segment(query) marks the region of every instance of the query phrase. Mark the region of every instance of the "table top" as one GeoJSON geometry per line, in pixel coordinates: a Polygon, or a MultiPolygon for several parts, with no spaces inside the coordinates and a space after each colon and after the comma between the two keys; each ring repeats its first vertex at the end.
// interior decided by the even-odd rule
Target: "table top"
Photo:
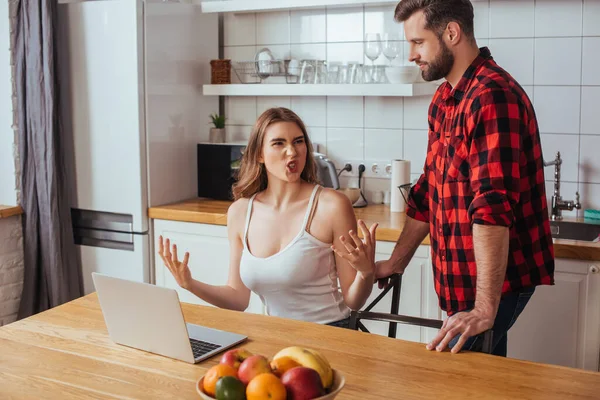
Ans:
{"type": "MultiPolygon", "coordinates": [[[[600,392],[600,373],[549,365],[539,364],[475,353],[428,352],[423,344],[404,341],[367,333],[279,318],[182,303],[184,318],[188,322],[247,335],[249,340],[241,345],[254,353],[271,357],[282,348],[293,345],[317,349],[346,377],[347,385],[337,398],[354,400],[385,399],[462,399],[466,398],[491,399],[597,399],[600,392]]],[[[0,398],[20,399],[24,398],[71,399],[91,398],[198,399],[194,384],[207,370],[218,362],[220,355],[194,365],[115,344],[109,339],[96,294],[94,293],[55,308],[0,328],[0,398]]]]}

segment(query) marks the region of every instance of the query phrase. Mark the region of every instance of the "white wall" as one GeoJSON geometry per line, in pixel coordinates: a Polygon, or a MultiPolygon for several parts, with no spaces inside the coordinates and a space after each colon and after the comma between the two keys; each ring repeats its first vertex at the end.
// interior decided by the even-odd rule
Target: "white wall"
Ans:
{"type": "Polygon", "coordinates": [[[10,35],[9,12],[8,1],[0,6],[0,42],[0,204],[11,205],[17,205],[16,195],[15,164],[13,153],[14,133],[11,126],[13,121],[12,106],[12,89],[11,76],[10,53],[10,35]]]}
{"type": "MultiPolygon", "coordinates": [[[[600,127],[595,117],[600,107],[600,0],[487,0],[474,2],[476,18],[474,25],[479,46],[489,46],[496,61],[516,78],[531,96],[538,116],[545,159],[553,159],[556,151],[561,150],[563,161],[561,193],[565,199],[574,199],[576,190],[580,191],[583,206],[600,209],[600,127]]],[[[256,98],[230,97],[227,102],[229,129],[238,140],[247,137],[257,116],[268,107],[278,105],[290,107],[302,117],[309,127],[311,136],[340,167],[347,160],[365,159],[372,160],[403,158],[412,160],[412,173],[418,174],[423,164],[426,150],[427,110],[430,98],[346,98],[292,97],[256,98]]],[[[363,38],[365,32],[403,31],[401,26],[393,22],[393,6],[244,14],[227,14],[225,25],[225,56],[235,60],[252,60],[256,51],[264,47],[270,48],[276,57],[315,58],[333,61],[370,61],[363,56],[363,38]]],[[[387,189],[389,180],[369,179],[366,183],[366,190],[387,189]]],[[[552,193],[553,168],[546,168],[548,198],[552,193]]],[[[403,61],[407,54],[405,41],[403,61]]],[[[382,55],[376,63],[384,63],[382,55]]],[[[567,211],[563,215],[575,215],[567,211]]]]}

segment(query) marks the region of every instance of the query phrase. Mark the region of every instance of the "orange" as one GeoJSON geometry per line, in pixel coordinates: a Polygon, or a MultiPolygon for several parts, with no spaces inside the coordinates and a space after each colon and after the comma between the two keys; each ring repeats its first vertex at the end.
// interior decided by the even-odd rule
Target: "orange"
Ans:
{"type": "Polygon", "coordinates": [[[225,364],[217,364],[208,370],[204,377],[203,387],[205,392],[210,396],[214,397],[216,390],[216,386],[219,379],[224,376],[228,376],[237,377],[237,372],[232,366],[225,364]]]}
{"type": "Polygon", "coordinates": [[[253,378],[249,383],[246,389],[246,394],[247,400],[286,400],[286,388],[278,377],[271,373],[262,373],[253,378]]]}
{"type": "Polygon", "coordinates": [[[280,377],[287,371],[292,368],[302,366],[290,357],[286,356],[283,356],[272,361],[270,365],[273,371],[276,376],[280,377]]]}

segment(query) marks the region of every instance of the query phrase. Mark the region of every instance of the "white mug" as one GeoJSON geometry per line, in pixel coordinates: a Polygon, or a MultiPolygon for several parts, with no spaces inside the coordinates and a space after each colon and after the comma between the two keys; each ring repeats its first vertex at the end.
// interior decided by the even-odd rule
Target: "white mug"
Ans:
{"type": "Polygon", "coordinates": [[[372,197],[372,202],[375,204],[381,204],[383,201],[384,195],[382,191],[374,191],[372,197]]]}

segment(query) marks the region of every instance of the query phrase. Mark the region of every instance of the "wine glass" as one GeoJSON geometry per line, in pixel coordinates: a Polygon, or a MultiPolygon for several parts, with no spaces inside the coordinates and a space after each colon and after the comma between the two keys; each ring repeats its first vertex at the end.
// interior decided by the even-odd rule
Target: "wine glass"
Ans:
{"type": "Polygon", "coordinates": [[[389,60],[389,65],[391,66],[394,59],[399,56],[402,44],[400,34],[395,32],[390,33],[384,33],[383,40],[383,53],[385,57],[389,60]]]}
{"type": "Polygon", "coordinates": [[[367,33],[365,36],[365,55],[371,60],[373,65],[375,61],[380,55],[382,51],[381,37],[379,33],[367,33]]]}

